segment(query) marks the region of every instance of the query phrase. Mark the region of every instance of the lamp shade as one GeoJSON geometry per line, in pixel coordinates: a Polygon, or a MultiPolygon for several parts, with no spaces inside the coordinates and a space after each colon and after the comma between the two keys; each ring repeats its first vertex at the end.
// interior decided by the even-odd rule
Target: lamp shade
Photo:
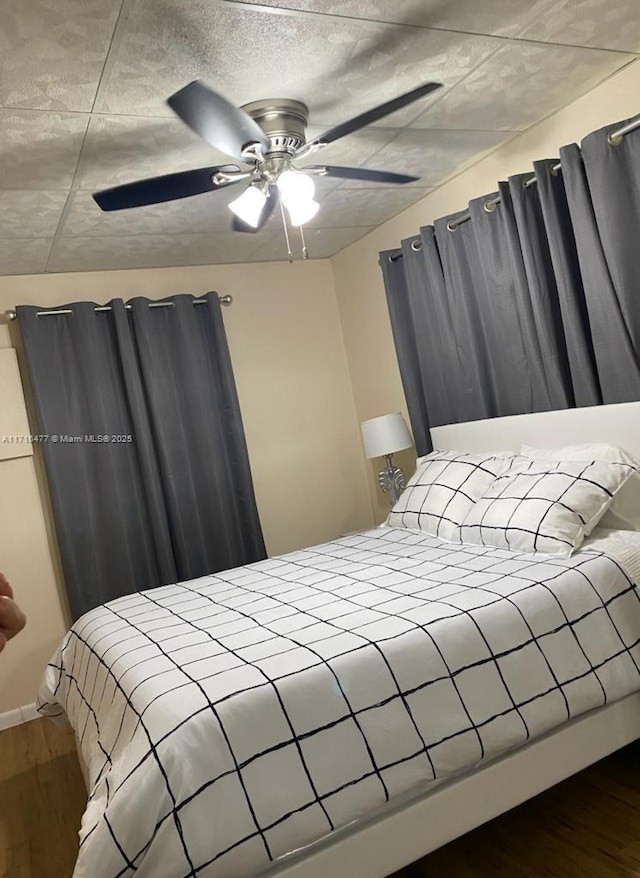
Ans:
{"type": "Polygon", "coordinates": [[[368,420],[361,424],[366,457],[373,458],[387,455],[410,447],[413,443],[411,435],[401,413],[397,412],[368,420]]]}

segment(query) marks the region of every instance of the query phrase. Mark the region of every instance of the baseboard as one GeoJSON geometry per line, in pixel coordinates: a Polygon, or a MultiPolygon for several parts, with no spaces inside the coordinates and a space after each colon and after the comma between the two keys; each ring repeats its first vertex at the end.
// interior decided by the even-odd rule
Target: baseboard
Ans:
{"type": "Polygon", "coordinates": [[[32,703],[0,714],[0,731],[5,730],[10,728],[30,721],[39,718],[35,703],[32,703]]]}

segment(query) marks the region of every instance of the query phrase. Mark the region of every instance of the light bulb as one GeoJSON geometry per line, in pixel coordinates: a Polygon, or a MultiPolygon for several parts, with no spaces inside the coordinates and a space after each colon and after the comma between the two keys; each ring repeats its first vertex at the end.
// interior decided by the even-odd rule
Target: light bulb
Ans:
{"type": "Polygon", "coordinates": [[[283,202],[287,208],[294,209],[299,204],[306,204],[312,200],[315,192],[315,185],[313,179],[309,176],[305,174],[296,172],[290,170],[286,170],[278,177],[278,186],[283,202]]]}
{"type": "Polygon", "coordinates": [[[319,203],[312,199],[300,202],[292,206],[287,205],[287,209],[289,213],[290,219],[293,226],[301,226],[313,218],[317,213],[320,207],[319,203]]]}
{"type": "Polygon", "coordinates": [[[262,212],[266,202],[266,197],[262,190],[254,186],[249,186],[239,197],[228,205],[230,210],[244,222],[254,228],[258,226],[262,212]]]}

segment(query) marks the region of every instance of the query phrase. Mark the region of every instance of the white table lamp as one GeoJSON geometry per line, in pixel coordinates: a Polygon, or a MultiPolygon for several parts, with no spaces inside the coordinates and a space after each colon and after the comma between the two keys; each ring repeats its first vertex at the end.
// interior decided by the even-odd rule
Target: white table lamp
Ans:
{"type": "Polygon", "coordinates": [[[385,468],[378,474],[378,483],[384,493],[389,493],[391,505],[395,505],[406,484],[405,474],[401,468],[393,466],[392,453],[411,447],[413,443],[411,435],[402,415],[398,412],[367,420],[361,424],[366,457],[370,459],[380,457],[385,457],[385,468]]]}

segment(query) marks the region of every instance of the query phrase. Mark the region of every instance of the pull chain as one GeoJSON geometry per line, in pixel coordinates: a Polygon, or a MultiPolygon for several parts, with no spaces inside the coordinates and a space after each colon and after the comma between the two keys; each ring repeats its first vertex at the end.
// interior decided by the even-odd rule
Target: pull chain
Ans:
{"type": "Polygon", "coordinates": [[[289,236],[287,227],[286,218],[283,205],[281,200],[279,198],[279,204],[287,248],[289,262],[293,264],[293,255],[291,249],[289,236]]]}
{"type": "Polygon", "coordinates": [[[303,259],[306,260],[309,258],[308,251],[305,241],[302,224],[301,226],[300,224],[299,229],[301,239],[303,259]]]}

